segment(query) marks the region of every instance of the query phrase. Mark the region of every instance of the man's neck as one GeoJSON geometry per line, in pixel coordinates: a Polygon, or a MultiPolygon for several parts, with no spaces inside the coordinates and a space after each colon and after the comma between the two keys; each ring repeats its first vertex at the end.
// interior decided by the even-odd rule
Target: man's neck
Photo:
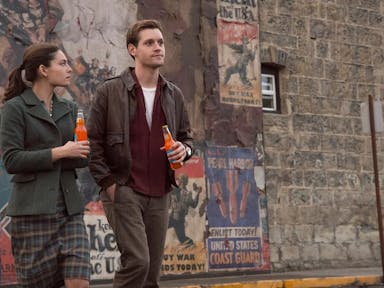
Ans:
{"type": "Polygon", "coordinates": [[[136,65],[135,69],[135,73],[138,80],[140,84],[140,86],[149,88],[158,86],[157,85],[159,74],[159,70],[158,68],[154,69],[144,68],[136,65]]]}

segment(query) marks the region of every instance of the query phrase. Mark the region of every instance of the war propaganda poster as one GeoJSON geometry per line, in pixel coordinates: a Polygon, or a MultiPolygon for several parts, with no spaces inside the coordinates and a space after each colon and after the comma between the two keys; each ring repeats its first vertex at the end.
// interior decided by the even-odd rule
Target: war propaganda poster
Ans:
{"type": "Polygon", "coordinates": [[[7,203],[10,193],[11,189],[10,176],[5,170],[3,163],[1,159],[1,150],[0,153],[0,214],[0,286],[7,284],[16,283],[16,275],[13,256],[12,257],[11,242],[11,238],[9,233],[10,223],[10,217],[6,216],[6,211],[7,203]]]}
{"type": "Polygon", "coordinates": [[[208,179],[209,199],[207,211],[208,215],[209,236],[207,240],[208,256],[208,267],[209,271],[249,269],[263,271],[270,269],[268,239],[267,234],[265,198],[264,191],[264,171],[253,148],[243,148],[211,147],[206,150],[206,175],[208,179]],[[258,186],[255,179],[258,179],[258,186]]]}
{"type": "Polygon", "coordinates": [[[206,262],[206,252],[204,235],[205,227],[207,198],[204,171],[203,159],[200,155],[202,153],[197,150],[196,154],[181,168],[176,171],[176,180],[179,187],[173,189],[169,196],[170,201],[169,212],[169,223],[162,267],[162,275],[173,274],[193,274],[207,271],[206,262]]]}
{"type": "Polygon", "coordinates": [[[118,250],[115,235],[105,216],[101,203],[92,202],[87,205],[88,209],[93,205],[92,211],[86,212],[84,219],[89,237],[90,245],[90,252],[92,271],[92,280],[109,279],[113,279],[115,272],[120,268],[120,254],[118,250]],[[97,205],[101,208],[96,208],[97,205]]]}
{"type": "Polygon", "coordinates": [[[217,37],[218,45],[218,58],[220,81],[220,95],[221,103],[240,105],[262,107],[261,98],[259,51],[259,32],[257,4],[256,0],[239,1],[217,0],[218,15],[217,20],[218,33],[217,37]],[[241,2],[241,4],[236,3],[241,2]]]}

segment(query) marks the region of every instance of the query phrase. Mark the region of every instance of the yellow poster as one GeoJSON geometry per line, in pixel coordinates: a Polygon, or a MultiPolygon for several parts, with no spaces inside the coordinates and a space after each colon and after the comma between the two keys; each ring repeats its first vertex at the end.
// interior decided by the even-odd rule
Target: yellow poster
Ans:
{"type": "Polygon", "coordinates": [[[174,189],[170,194],[169,217],[169,222],[163,262],[162,269],[162,274],[193,274],[207,271],[206,262],[207,253],[205,245],[205,230],[207,198],[205,183],[203,158],[198,156],[193,156],[184,166],[176,171],[176,179],[179,187],[174,189]]]}

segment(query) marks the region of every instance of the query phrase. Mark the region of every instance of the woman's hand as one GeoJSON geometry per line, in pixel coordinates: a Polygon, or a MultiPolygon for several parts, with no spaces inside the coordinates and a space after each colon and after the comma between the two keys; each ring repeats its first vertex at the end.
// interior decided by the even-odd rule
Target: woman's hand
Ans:
{"type": "Polygon", "coordinates": [[[65,145],[53,148],[51,151],[52,151],[52,160],[53,162],[63,158],[87,158],[90,152],[90,148],[89,143],[88,141],[77,141],[79,142],[68,141],[65,145]]]}

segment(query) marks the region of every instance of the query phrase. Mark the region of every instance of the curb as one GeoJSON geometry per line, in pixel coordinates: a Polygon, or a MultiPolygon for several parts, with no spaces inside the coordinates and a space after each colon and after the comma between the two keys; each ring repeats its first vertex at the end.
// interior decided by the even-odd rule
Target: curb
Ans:
{"type": "Polygon", "coordinates": [[[349,285],[373,285],[382,283],[382,276],[372,275],[371,276],[367,275],[368,276],[352,276],[334,277],[316,278],[312,278],[289,280],[285,280],[283,288],[296,288],[303,287],[301,288],[320,287],[346,286],[349,285]]]}
{"type": "Polygon", "coordinates": [[[310,278],[295,279],[275,280],[264,280],[248,282],[229,283],[223,284],[201,285],[197,285],[181,286],[177,288],[317,288],[333,287],[337,286],[340,287],[350,285],[373,285],[382,283],[382,276],[374,275],[368,275],[366,276],[352,276],[332,277],[310,278]]]}

